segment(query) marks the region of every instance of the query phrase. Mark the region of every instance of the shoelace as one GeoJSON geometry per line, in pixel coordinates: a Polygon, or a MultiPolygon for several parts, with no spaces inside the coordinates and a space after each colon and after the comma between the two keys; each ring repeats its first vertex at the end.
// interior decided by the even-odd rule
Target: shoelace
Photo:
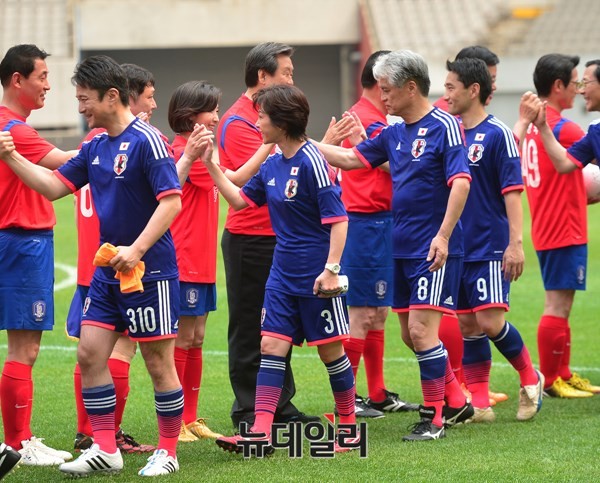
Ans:
{"type": "Polygon", "coordinates": [[[426,419],[422,419],[422,420],[409,426],[407,429],[412,433],[419,434],[423,434],[427,432],[430,428],[431,421],[426,419]]]}
{"type": "Polygon", "coordinates": [[[122,437],[124,442],[130,445],[135,447],[139,447],[141,445],[136,441],[135,441],[133,437],[127,434],[123,433],[122,432],[122,437]]]}

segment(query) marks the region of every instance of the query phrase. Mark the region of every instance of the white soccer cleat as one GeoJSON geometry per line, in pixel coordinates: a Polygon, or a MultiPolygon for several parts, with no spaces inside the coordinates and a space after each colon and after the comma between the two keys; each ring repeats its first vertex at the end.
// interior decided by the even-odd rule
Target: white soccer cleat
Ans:
{"type": "Polygon", "coordinates": [[[49,455],[63,460],[64,462],[72,460],[73,458],[72,454],[66,451],[60,450],[55,449],[50,447],[43,443],[44,438],[39,438],[32,436],[30,440],[30,444],[32,444],[40,450],[45,453],[49,455]]]}
{"type": "Polygon", "coordinates": [[[59,470],[72,476],[76,477],[87,476],[93,474],[109,474],[119,472],[123,467],[123,460],[119,450],[112,454],[100,450],[98,444],[94,444],[88,449],[83,451],[81,455],[75,460],[71,462],[61,464],[59,470]]]}
{"type": "Polygon", "coordinates": [[[44,451],[39,444],[39,440],[32,437],[30,440],[21,441],[22,449],[18,450],[21,455],[21,464],[28,466],[51,466],[63,464],[65,461],[59,457],[51,455],[44,451]]]}
{"type": "Polygon", "coordinates": [[[540,371],[536,370],[538,376],[538,380],[537,384],[529,385],[520,388],[519,395],[519,405],[517,415],[517,420],[521,421],[530,420],[540,411],[542,404],[544,381],[544,377],[540,371]]]}
{"type": "Polygon", "coordinates": [[[163,449],[158,449],[154,451],[153,455],[148,458],[148,463],[137,474],[141,476],[153,476],[166,475],[170,473],[173,473],[179,470],[179,465],[177,459],[171,456],[169,456],[167,450],[163,449]]]}

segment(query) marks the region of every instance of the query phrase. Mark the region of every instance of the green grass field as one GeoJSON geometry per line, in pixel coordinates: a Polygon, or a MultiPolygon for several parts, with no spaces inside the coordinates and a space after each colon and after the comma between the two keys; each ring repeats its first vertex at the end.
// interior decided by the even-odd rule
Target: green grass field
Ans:
{"type": "MultiPolygon", "coordinates": [[[[402,443],[407,426],[416,421],[415,414],[393,414],[369,423],[368,457],[362,460],[356,452],[339,455],[331,460],[317,460],[307,457],[290,460],[284,450],[265,460],[248,460],[222,451],[211,441],[206,440],[179,445],[180,472],[167,477],[171,482],[214,481],[503,481],[600,481],[599,448],[600,396],[584,400],[544,400],[543,410],[532,422],[518,423],[515,418],[519,384],[517,374],[495,351],[491,385],[494,390],[509,393],[509,401],[496,406],[497,421],[489,425],[469,425],[450,430],[444,440],[418,444],[402,443]]],[[[42,349],[34,370],[35,398],[32,425],[33,431],[53,447],[71,450],[76,429],[72,379],[76,345],[64,336],[64,322],[74,286],[55,292],[56,326],[53,332],[45,334],[42,349]]],[[[232,397],[227,374],[227,315],[223,273],[220,267],[218,290],[220,309],[209,317],[204,350],[204,373],[200,398],[200,415],[208,418],[212,430],[228,434],[232,431],[229,413],[232,397]]],[[[572,317],[572,366],[584,376],[600,384],[600,357],[598,353],[598,314],[600,310],[600,244],[595,236],[600,230],[600,207],[591,206],[589,230],[592,240],[590,247],[587,292],[578,294],[572,317]]],[[[543,303],[543,293],[538,266],[529,238],[527,219],[525,242],[527,260],[525,274],[513,287],[509,320],[519,328],[535,361],[537,361],[536,330],[543,303]]],[[[298,390],[294,401],[302,411],[312,414],[331,413],[333,402],[326,372],[312,347],[294,350],[293,365],[298,390]]],[[[401,343],[397,318],[391,314],[387,323],[385,370],[387,387],[411,401],[421,401],[418,367],[413,355],[401,343]]],[[[152,388],[139,354],[131,369],[131,390],[123,424],[125,430],[142,442],[156,443],[157,435],[152,388]]],[[[56,262],[75,266],[76,248],[72,198],[55,203],[58,219],[56,231],[56,262]]],[[[5,481],[21,482],[65,480],[56,468],[21,467],[5,481]]],[[[134,481],[145,460],[145,456],[125,455],[125,468],[120,474],[109,478],[96,477],[97,481],[134,481]]],[[[361,371],[358,378],[358,393],[366,394],[365,374],[361,371]]],[[[6,336],[3,332],[0,336],[0,357],[6,354],[6,336]]],[[[56,283],[68,277],[64,271],[56,270],[56,283]]]]}

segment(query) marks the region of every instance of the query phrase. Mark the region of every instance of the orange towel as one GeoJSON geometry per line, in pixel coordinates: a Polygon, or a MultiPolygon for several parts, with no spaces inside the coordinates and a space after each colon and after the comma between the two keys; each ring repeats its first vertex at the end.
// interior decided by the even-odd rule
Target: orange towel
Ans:
{"type": "MultiPolygon", "coordinates": [[[[145,264],[141,260],[132,270],[126,273],[118,271],[116,273],[115,278],[120,280],[120,289],[122,293],[143,292],[144,290],[142,280],[142,278],[145,272],[145,264]]],[[[109,266],[110,261],[119,252],[111,243],[104,243],[98,250],[94,258],[93,263],[94,266],[109,266]]]]}

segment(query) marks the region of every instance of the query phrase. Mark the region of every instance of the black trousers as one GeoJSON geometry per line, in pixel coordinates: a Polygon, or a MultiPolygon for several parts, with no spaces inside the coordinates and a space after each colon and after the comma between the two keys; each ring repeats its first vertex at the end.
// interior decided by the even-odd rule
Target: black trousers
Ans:
{"type": "MultiPolygon", "coordinates": [[[[253,422],[254,415],[257,375],[260,367],[261,317],[266,282],[272,263],[275,244],[275,236],[261,236],[233,234],[224,229],[221,242],[225,268],[229,315],[228,340],[230,382],[235,396],[231,412],[233,426],[238,427],[240,421],[253,422]]],[[[290,402],[296,391],[292,371],[290,365],[291,349],[287,356],[286,375],[275,417],[276,421],[296,415],[299,410],[290,402]]]]}

